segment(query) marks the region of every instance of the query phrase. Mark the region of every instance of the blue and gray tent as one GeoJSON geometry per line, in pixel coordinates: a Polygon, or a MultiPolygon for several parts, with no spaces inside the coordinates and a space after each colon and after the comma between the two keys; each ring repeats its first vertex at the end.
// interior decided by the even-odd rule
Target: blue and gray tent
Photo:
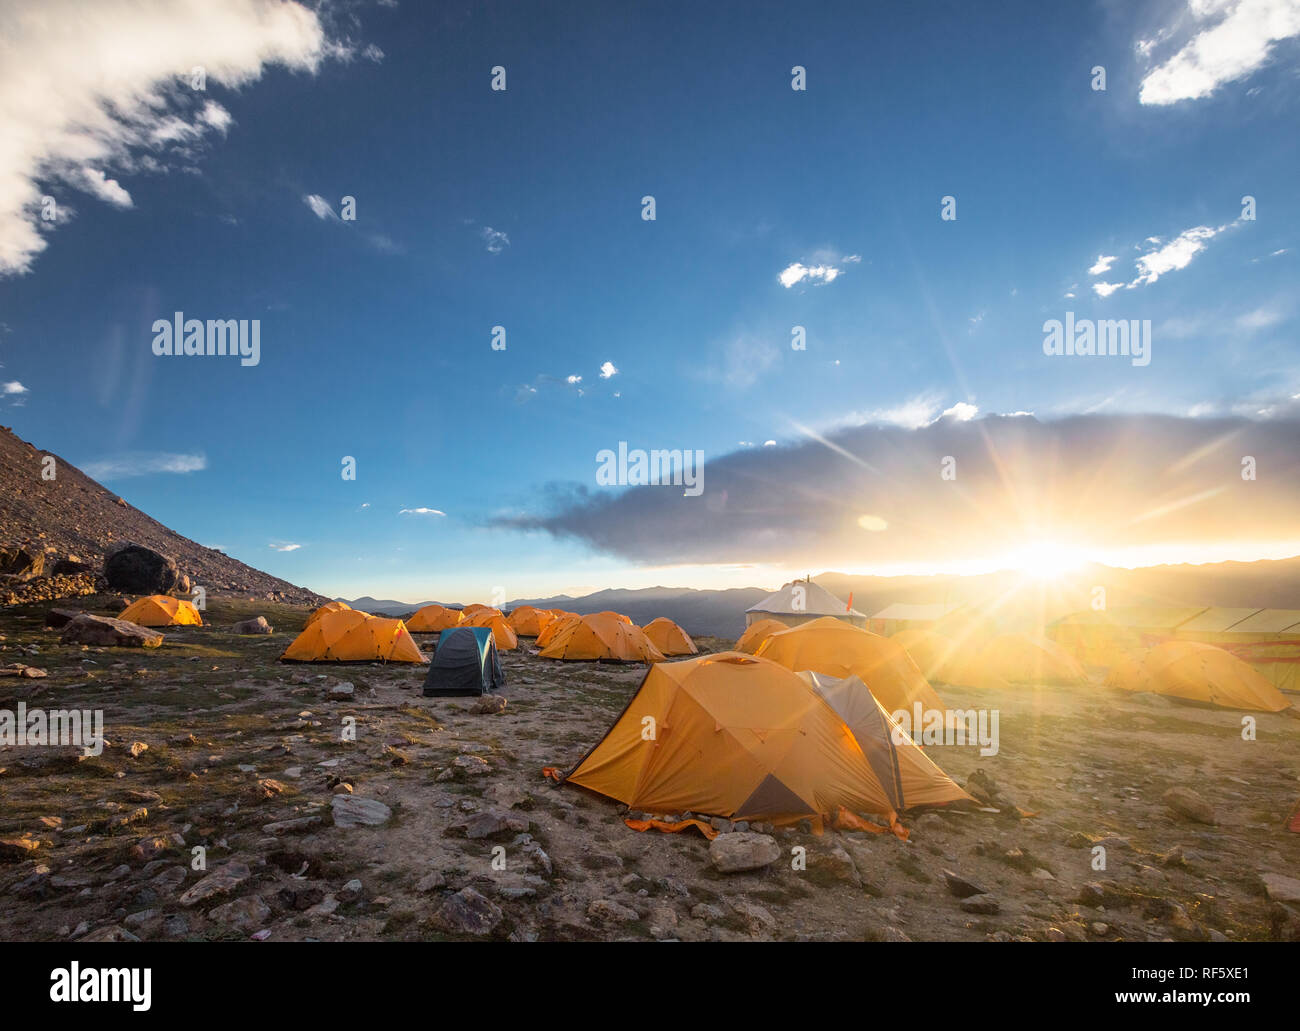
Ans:
{"type": "Polygon", "coordinates": [[[490,627],[457,627],[441,632],[435,655],[423,686],[423,696],[475,696],[498,691],[505,687],[505,677],[490,627]]]}

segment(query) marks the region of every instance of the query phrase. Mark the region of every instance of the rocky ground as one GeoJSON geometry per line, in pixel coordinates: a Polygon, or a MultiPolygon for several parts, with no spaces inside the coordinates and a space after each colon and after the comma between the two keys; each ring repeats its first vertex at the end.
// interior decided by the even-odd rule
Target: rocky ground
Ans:
{"type": "MultiPolygon", "coordinates": [[[[6,939],[401,939],[504,937],[515,939],[1090,940],[1300,938],[1300,836],[1283,828],[1300,795],[1300,721],[1280,715],[1258,715],[1257,741],[1242,740],[1240,715],[1090,689],[1009,692],[941,691],[953,706],[995,706],[1000,712],[1000,754],[981,758],[976,747],[933,746],[929,753],[957,780],[995,791],[1000,810],[909,817],[910,843],[888,834],[777,832],[774,847],[756,839],[739,851],[777,856],[757,871],[721,873],[703,836],[630,831],[612,801],[544,780],[542,766],[571,764],[603,733],[638,684],[643,668],[550,662],[518,651],[503,656],[509,682],[504,712],[481,711],[473,699],[424,699],[423,668],[371,665],[289,666],[275,660],[305,619],[304,609],[219,599],[208,606],[209,627],[170,630],[157,650],[80,648],[43,629],[43,604],[0,610],[0,666],[20,662],[47,671],[46,678],[0,677],[0,708],[102,708],[109,746],[97,757],[72,748],[0,747],[0,936],[6,939]],[[223,627],[261,613],[276,627],[270,637],[237,637],[223,627]],[[1171,787],[1194,792],[1175,809],[1164,799],[1171,787]],[[806,848],[807,869],[792,869],[792,849],[806,848]],[[1105,851],[1105,870],[1094,869],[1096,845],[1105,851]]],[[[108,615],[107,598],[81,602],[108,615]]]]}

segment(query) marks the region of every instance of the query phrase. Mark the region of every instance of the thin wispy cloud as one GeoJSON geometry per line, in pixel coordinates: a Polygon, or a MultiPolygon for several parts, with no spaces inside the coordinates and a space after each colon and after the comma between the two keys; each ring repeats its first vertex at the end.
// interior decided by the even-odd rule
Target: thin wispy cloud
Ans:
{"type": "MultiPolygon", "coordinates": [[[[1195,30],[1173,54],[1146,73],[1141,82],[1139,98],[1143,105],[1166,105],[1210,96],[1225,85],[1246,78],[1264,66],[1275,55],[1277,42],[1300,36],[1300,0],[1188,0],[1187,13],[1195,24],[1195,30]]],[[[1148,57],[1166,41],[1181,33],[1166,28],[1155,39],[1139,41],[1136,48],[1141,56],[1148,57]]]]}
{"type": "Polygon", "coordinates": [[[252,0],[226,4],[175,3],[168,0],[45,0],[32,10],[10,2],[0,6],[0,120],[7,144],[0,151],[0,275],[23,273],[49,244],[47,223],[41,221],[42,196],[52,192],[62,209],[71,190],[124,209],[134,202],[122,176],[193,167],[197,147],[207,136],[224,134],[232,121],[226,110],[189,85],[190,69],[201,66],[208,81],[232,90],[250,85],[271,65],[313,73],[324,59],[346,53],[348,48],[329,40],[316,13],[299,3],[252,0]]]}
{"type": "Polygon", "coordinates": [[[269,548],[278,552],[291,552],[301,549],[303,545],[296,543],[272,543],[268,545],[269,548]]]}
{"type": "Polygon", "coordinates": [[[132,451],[93,461],[82,465],[82,471],[93,479],[101,481],[117,480],[148,475],[167,474],[186,474],[202,471],[207,468],[207,457],[202,454],[132,451]]]}
{"type": "Polygon", "coordinates": [[[489,226],[484,226],[481,231],[481,236],[489,253],[499,254],[511,244],[508,235],[489,226]]]}
{"type": "Polygon", "coordinates": [[[1093,276],[1098,276],[1103,274],[1108,271],[1115,260],[1117,256],[1100,255],[1097,260],[1088,270],[1088,275],[1093,276]]]}
{"type": "Polygon", "coordinates": [[[340,221],[331,204],[318,194],[306,194],[302,199],[308,207],[319,219],[340,221]]]}
{"type": "Polygon", "coordinates": [[[399,510],[399,514],[404,515],[422,515],[443,516],[447,515],[444,511],[428,507],[418,507],[414,508],[404,508],[399,510]]]}

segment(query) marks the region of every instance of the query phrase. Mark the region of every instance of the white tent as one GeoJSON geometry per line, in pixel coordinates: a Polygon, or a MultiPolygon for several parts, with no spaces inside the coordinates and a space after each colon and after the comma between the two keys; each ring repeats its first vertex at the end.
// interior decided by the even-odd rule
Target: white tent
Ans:
{"type": "Polygon", "coordinates": [[[792,581],[746,610],[746,626],[763,619],[775,619],[789,626],[795,626],[825,616],[832,616],[865,629],[867,617],[809,579],[792,581]]]}

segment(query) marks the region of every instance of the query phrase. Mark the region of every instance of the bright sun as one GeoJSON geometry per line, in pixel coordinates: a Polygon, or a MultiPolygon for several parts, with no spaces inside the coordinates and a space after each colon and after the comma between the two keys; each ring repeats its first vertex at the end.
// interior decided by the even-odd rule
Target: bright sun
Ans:
{"type": "Polygon", "coordinates": [[[1081,568],[1087,561],[1086,555],[1078,549],[1049,540],[1038,540],[1009,555],[1008,564],[1029,578],[1040,580],[1057,580],[1081,568]]]}

